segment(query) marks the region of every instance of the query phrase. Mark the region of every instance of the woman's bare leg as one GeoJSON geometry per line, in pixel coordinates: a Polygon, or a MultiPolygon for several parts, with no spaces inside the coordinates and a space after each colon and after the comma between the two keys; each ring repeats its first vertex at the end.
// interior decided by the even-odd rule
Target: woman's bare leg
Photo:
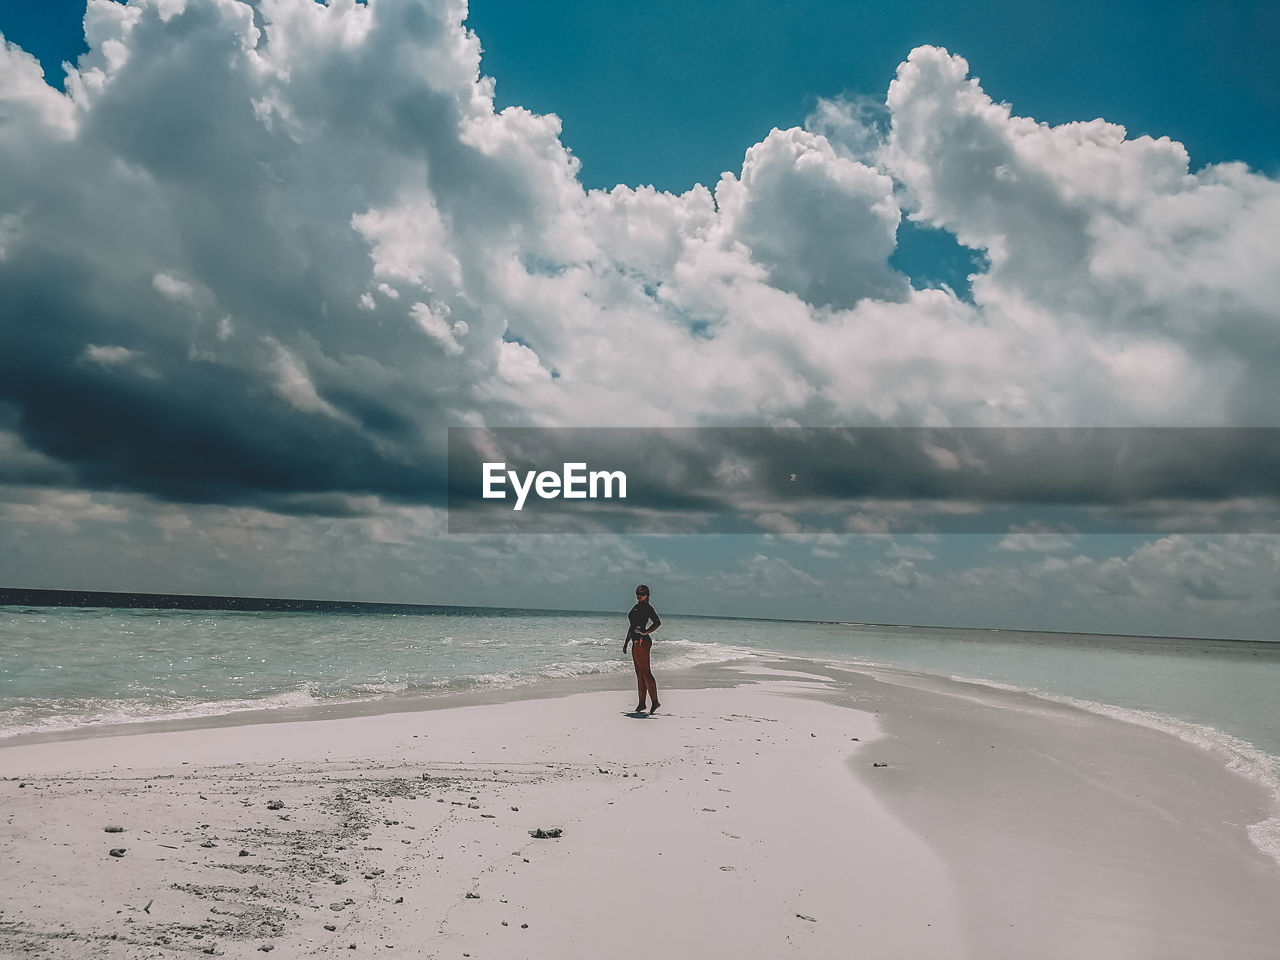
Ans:
{"type": "MultiPolygon", "coordinates": [[[[638,700],[637,712],[643,712],[646,707],[646,692],[654,687],[650,667],[650,651],[651,641],[643,640],[637,640],[632,647],[633,661],[637,678],[638,700]]],[[[656,696],[653,700],[655,706],[657,705],[656,696]]]]}

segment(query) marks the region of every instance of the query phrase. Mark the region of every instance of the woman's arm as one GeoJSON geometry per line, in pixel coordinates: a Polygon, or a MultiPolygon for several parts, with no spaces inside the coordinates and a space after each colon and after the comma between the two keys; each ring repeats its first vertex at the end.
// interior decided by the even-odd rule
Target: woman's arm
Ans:
{"type": "Polygon", "coordinates": [[[650,634],[661,626],[661,621],[656,611],[651,607],[650,609],[651,613],[652,623],[646,631],[646,635],[650,634]]]}

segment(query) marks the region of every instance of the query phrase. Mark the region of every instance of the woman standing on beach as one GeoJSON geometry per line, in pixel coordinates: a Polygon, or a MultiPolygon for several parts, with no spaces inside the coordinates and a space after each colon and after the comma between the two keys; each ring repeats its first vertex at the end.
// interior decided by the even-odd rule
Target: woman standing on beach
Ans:
{"type": "Polygon", "coordinates": [[[644,712],[646,708],[646,691],[651,702],[650,716],[659,708],[656,681],[650,668],[650,653],[652,645],[650,634],[661,625],[661,620],[649,602],[649,588],[642,584],[636,588],[637,601],[628,615],[629,625],[622,649],[625,655],[628,642],[632,643],[632,656],[636,674],[639,699],[636,713],[644,712]]]}

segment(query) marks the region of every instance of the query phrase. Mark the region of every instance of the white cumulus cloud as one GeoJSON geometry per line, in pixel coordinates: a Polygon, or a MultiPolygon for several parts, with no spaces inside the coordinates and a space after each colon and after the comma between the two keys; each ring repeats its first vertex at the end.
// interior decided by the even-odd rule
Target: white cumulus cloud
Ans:
{"type": "Polygon", "coordinates": [[[807,129],[775,130],[745,153],[741,170],[678,195],[635,186],[586,191],[556,115],[497,108],[463,4],[444,0],[261,0],[91,0],[85,20],[89,50],[71,70],[63,94],[46,83],[35,60],[7,41],[0,52],[0,291],[16,319],[0,324],[0,402],[22,412],[23,443],[107,484],[175,498],[250,499],[264,487],[430,499],[445,424],[914,424],[1271,423],[1280,413],[1269,379],[1280,351],[1280,184],[1234,163],[1192,170],[1182,145],[1095,121],[1049,127],[990,100],[963,59],[931,46],[913,50],[888,87],[885,111],[825,100],[807,129]],[[889,263],[903,214],[951,233],[989,258],[966,302],[947,290],[915,290],[889,263]],[[112,344],[147,359],[150,386],[94,374],[83,344],[112,344]],[[112,431],[146,432],[161,454],[142,457],[112,431]],[[191,439],[195,430],[225,453],[211,465],[191,439]]]}

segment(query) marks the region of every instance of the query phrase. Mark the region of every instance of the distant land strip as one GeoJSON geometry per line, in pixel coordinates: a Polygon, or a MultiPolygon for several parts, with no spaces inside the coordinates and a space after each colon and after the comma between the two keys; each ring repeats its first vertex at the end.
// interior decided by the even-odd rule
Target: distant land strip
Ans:
{"type": "Polygon", "coordinates": [[[404,614],[482,614],[492,616],[518,616],[532,613],[574,616],[600,616],[601,612],[427,604],[389,603],[356,601],[217,596],[51,589],[0,588],[0,605],[9,606],[118,608],[266,612],[334,612],[404,614]]]}

